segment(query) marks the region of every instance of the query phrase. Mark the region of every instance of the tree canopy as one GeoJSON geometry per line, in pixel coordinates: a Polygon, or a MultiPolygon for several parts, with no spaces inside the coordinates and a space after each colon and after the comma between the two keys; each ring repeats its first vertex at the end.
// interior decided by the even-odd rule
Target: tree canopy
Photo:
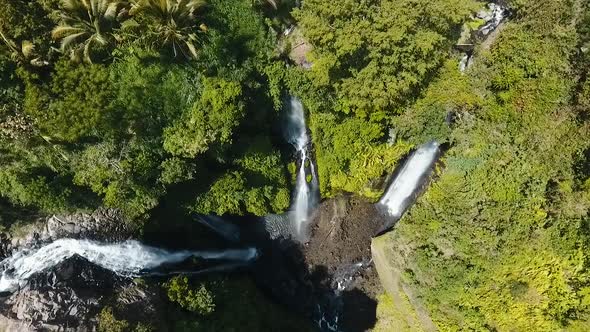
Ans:
{"type": "MultiPolygon", "coordinates": [[[[386,0],[298,1],[199,0],[0,0],[0,227],[8,227],[22,215],[84,211],[104,206],[120,210],[138,228],[158,209],[172,209],[183,213],[261,216],[288,210],[295,174],[293,149],[281,136],[285,97],[294,95],[302,100],[313,146],[310,156],[318,171],[322,198],[351,193],[375,202],[383,192],[385,179],[416,146],[435,138],[445,149],[430,186],[385,239],[389,247],[403,253],[402,283],[422,303],[440,331],[585,331],[590,329],[590,273],[588,269],[590,188],[589,108],[590,104],[590,7],[582,0],[509,0],[510,18],[484,43],[475,47],[473,65],[464,72],[459,71],[459,54],[455,47],[463,25],[481,24],[474,16],[485,4],[472,0],[386,0]]],[[[230,292],[215,282],[196,285],[182,278],[164,284],[180,330],[236,328],[218,310],[233,310],[230,292]]],[[[128,329],[131,325],[116,318],[116,308],[106,308],[99,316],[102,328],[128,329]]],[[[226,282],[235,294],[251,294],[253,287],[242,280],[238,283],[226,282]]],[[[244,325],[261,331],[271,324],[266,318],[251,322],[239,316],[244,325]]],[[[268,303],[241,297],[238,303],[254,304],[267,313],[276,313],[268,303]]]]}

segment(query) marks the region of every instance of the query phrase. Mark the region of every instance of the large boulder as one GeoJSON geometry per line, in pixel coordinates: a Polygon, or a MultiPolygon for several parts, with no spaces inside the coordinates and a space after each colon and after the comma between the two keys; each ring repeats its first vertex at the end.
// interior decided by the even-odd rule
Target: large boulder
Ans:
{"type": "Polygon", "coordinates": [[[25,286],[1,300],[1,309],[6,325],[1,325],[2,319],[0,319],[0,328],[8,329],[11,325],[10,320],[22,322],[17,331],[36,331],[40,330],[53,331],[93,331],[96,325],[96,318],[105,301],[112,297],[118,285],[125,282],[112,272],[95,265],[80,256],[75,256],[57,265],[50,270],[34,275],[25,286]]]}
{"type": "Polygon", "coordinates": [[[24,287],[0,299],[0,331],[76,331],[80,332],[97,331],[99,312],[106,306],[116,307],[120,317],[124,317],[131,322],[151,322],[158,321],[158,316],[165,312],[165,295],[156,284],[135,281],[120,277],[111,271],[93,264],[79,256],[74,256],[48,270],[33,276],[24,287]]]}
{"type": "Polygon", "coordinates": [[[128,223],[117,210],[101,208],[91,213],[80,213],[57,215],[50,216],[25,225],[14,225],[8,233],[0,233],[0,259],[4,258],[10,254],[15,248],[28,247],[50,242],[62,238],[73,238],[78,239],[82,238],[101,241],[121,241],[131,238],[136,231],[135,227],[128,223]]]}

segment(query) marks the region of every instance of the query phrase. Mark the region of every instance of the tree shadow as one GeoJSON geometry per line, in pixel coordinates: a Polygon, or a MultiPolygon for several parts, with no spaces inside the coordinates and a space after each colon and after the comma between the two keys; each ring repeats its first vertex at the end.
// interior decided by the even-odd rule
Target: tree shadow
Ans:
{"type": "Polygon", "coordinates": [[[268,296],[276,302],[297,313],[313,321],[320,331],[330,331],[357,332],[370,330],[376,324],[376,300],[359,288],[352,287],[339,290],[337,277],[331,271],[335,271],[333,266],[320,265],[312,266],[305,259],[304,246],[290,239],[281,238],[267,241],[261,248],[261,255],[251,270],[253,278],[260,289],[268,296]]]}

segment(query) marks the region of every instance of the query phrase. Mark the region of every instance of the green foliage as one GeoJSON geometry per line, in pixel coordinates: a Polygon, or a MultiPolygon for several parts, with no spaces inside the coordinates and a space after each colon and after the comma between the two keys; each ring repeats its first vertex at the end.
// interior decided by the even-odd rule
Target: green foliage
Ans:
{"type": "Polygon", "coordinates": [[[164,184],[170,184],[179,183],[185,181],[190,180],[194,178],[195,166],[188,161],[175,157],[164,160],[161,165],[162,172],[160,177],[160,181],[164,184]]]}
{"type": "Polygon", "coordinates": [[[316,113],[311,116],[311,129],[315,145],[321,192],[323,196],[332,196],[340,191],[357,193],[375,199],[380,195],[380,189],[372,182],[391,171],[399,160],[410,150],[411,146],[403,142],[392,146],[385,142],[385,127],[378,122],[368,121],[356,117],[350,118],[343,118],[331,113],[316,113]]]}
{"type": "Polygon", "coordinates": [[[72,168],[75,173],[74,183],[91,188],[93,192],[102,196],[105,205],[119,208],[131,218],[142,216],[146,212],[156,206],[159,197],[163,192],[163,187],[151,186],[159,176],[158,168],[160,159],[157,150],[145,142],[133,140],[126,144],[120,145],[110,141],[90,146],[86,149],[73,160],[72,168]]]}
{"type": "Polygon", "coordinates": [[[452,60],[446,63],[439,74],[438,78],[434,79],[423,97],[393,120],[393,129],[398,139],[402,139],[416,144],[420,144],[429,140],[434,139],[442,143],[450,138],[451,129],[447,121],[448,115],[456,119],[477,109],[483,102],[482,98],[478,95],[470,80],[459,72],[457,62],[452,60]]]}
{"type": "Polygon", "coordinates": [[[453,144],[444,156],[444,168],[428,191],[400,222],[390,240],[395,246],[412,247],[404,259],[408,272],[403,280],[426,305],[441,331],[571,331],[586,328],[590,311],[586,302],[589,277],[587,250],[590,243],[587,220],[590,204],[586,171],[580,172],[579,164],[587,164],[588,126],[577,117],[571,104],[574,87],[574,68],[569,60],[576,48],[578,37],[571,23],[573,6],[567,1],[547,2],[547,6],[538,6],[538,1],[518,1],[516,21],[507,23],[491,50],[481,53],[468,75],[460,75],[451,62],[416,103],[395,120],[402,138],[436,136],[448,139],[453,144]],[[448,111],[454,112],[456,122],[452,131],[441,131],[427,119],[435,116],[439,118],[448,111]]]}
{"type": "Polygon", "coordinates": [[[174,155],[188,157],[194,157],[208,150],[210,145],[216,143],[227,143],[231,141],[232,130],[237,126],[244,115],[244,106],[240,98],[242,90],[239,84],[215,78],[206,78],[203,83],[203,91],[200,98],[189,112],[185,113],[172,127],[167,128],[164,134],[164,146],[166,150],[174,155]]]}
{"type": "Polygon", "coordinates": [[[243,140],[243,151],[238,151],[239,156],[232,156],[233,161],[227,172],[221,175],[197,198],[193,208],[197,212],[202,213],[213,212],[218,215],[227,214],[241,215],[248,213],[260,216],[267,215],[270,211],[283,212],[288,208],[290,203],[290,192],[279,152],[273,148],[268,138],[256,138],[251,140],[243,140]]]}
{"type": "Polygon", "coordinates": [[[98,332],[123,332],[127,331],[129,327],[129,323],[124,320],[119,320],[114,316],[113,311],[111,307],[104,307],[101,311],[98,318],[98,332]]]}
{"type": "Polygon", "coordinates": [[[215,181],[206,193],[198,198],[195,209],[198,212],[211,211],[218,215],[228,214],[232,214],[236,215],[241,213],[244,208],[243,203],[245,199],[246,190],[245,189],[245,181],[242,172],[232,172],[225,174],[215,181]]]}
{"type": "Polygon", "coordinates": [[[439,1],[421,1],[413,0],[376,2],[347,0],[335,2],[313,0],[304,2],[302,8],[293,12],[303,29],[305,35],[314,47],[312,58],[313,66],[310,74],[314,76],[314,81],[323,86],[334,85],[339,101],[339,108],[346,112],[351,111],[360,114],[377,111],[388,110],[401,104],[426,82],[433,73],[437,70],[448,55],[449,47],[453,40],[454,29],[462,23],[477,6],[476,2],[467,0],[439,1]]]}
{"type": "Polygon", "coordinates": [[[98,316],[98,332],[125,332],[129,331],[136,332],[153,332],[154,328],[147,324],[139,323],[132,330],[130,327],[131,324],[126,320],[122,319],[117,319],[113,312],[113,308],[109,306],[105,306],[101,311],[98,316]]]}
{"type": "Polygon", "coordinates": [[[377,316],[377,321],[373,330],[375,332],[386,332],[390,331],[409,332],[420,332],[424,331],[422,327],[419,323],[419,319],[407,297],[401,291],[395,298],[387,294],[383,294],[378,297],[377,316]]]}
{"type": "Polygon", "coordinates": [[[275,47],[275,39],[265,22],[263,16],[253,8],[251,0],[210,0],[208,4],[208,13],[204,19],[208,28],[207,39],[199,55],[200,59],[200,65],[208,72],[213,73],[224,78],[234,80],[242,78],[260,65],[266,63],[273,54],[275,47]]]}
{"type": "Polygon", "coordinates": [[[154,53],[131,46],[117,50],[118,60],[110,66],[110,83],[116,92],[116,97],[113,102],[113,107],[118,110],[117,115],[117,125],[122,135],[132,134],[144,137],[161,139],[163,128],[169,125],[192,106],[193,101],[199,93],[200,77],[192,67],[173,64],[160,61],[154,53]]]}
{"type": "Polygon", "coordinates": [[[50,99],[46,108],[36,102],[28,99],[41,97],[36,94],[28,94],[24,104],[28,106],[25,111],[33,117],[45,135],[61,140],[72,142],[90,136],[102,136],[112,127],[109,123],[112,119],[114,110],[111,105],[114,91],[110,82],[108,69],[102,65],[75,65],[67,61],[61,61],[56,64],[51,83],[47,90],[47,95],[41,98],[50,99]]]}
{"type": "MultiPolygon", "coordinates": [[[[225,2],[212,2],[206,17],[213,38],[202,40],[204,57],[190,63],[172,63],[134,35],[155,29],[164,33],[152,8],[139,8],[149,3],[136,3],[133,12],[137,25],[117,30],[119,21],[127,19],[124,10],[114,17],[127,3],[106,0],[88,3],[92,10],[89,17],[80,17],[80,11],[87,5],[72,1],[60,8],[55,1],[39,1],[42,11],[56,10],[69,17],[55,18],[63,24],[55,30],[76,50],[86,49],[87,53],[101,44],[99,39],[107,38],[111,47],[117,44],[111,63],[80,65],[61,59],[44,71],[18,65],[9,59],[5,51],[0,52],[1,96],[0,133],[3,156],[0,193],[18,205],[32,205],[52,212],[103,205],[120,209],[131,219],[143,217],[168,195],[169,186],[175,186],[169,197],[181,198],[177,205],[194,207],[196,201],[201,202],[199,212],[225,212],[265,214],[285,210],[289,204],[289,188],[281,154],[267,138],[272,128],[273,112],[259,106],[267,103],[266,82],[256,70],[268,66],[273,41],[261,14],[253,9],[249,1],[235,0],[230,6],[225,2]],[[224,179],[239,176],[244,180],[229,201],[218,199],[227,184],[224,179]],[[81,20],[92,20],[99,25],[80,27],[81,20]],[[246,142],[256,147],[248,151],[246,142]],[[245,144],[233,144],[237,138],[245,144]]],[[[163,15],[181,15],[188,25],[180,28],[185,34],[195,27],[196,2],[178,2],[163,15]]],[[[178,47],[175,40],[170,49],[178,47]]]]}
{"type": "Polygon", "coordinates": [[[214,299],[212,295],[203,284],[198,288],[194,288],[189,285],[188,277],[175,277],[168,282],[166,286],[169,300],[176,303],[186,310],[202,315],[208,315],[213,313],[215,309],[214,299]]]}
{"type": "Polygon", "coordinates": [[[4,165],[0,171],[0,194],[15,203],[24,206],[34,205],[45,211],[52,212],[57,212],[67,210],[69,206],[68,201],[71,191],[61,182],[61,178],[49,170],[37,169],[19,169],[21,165],[15,164],[9,166],[4,165]]]}

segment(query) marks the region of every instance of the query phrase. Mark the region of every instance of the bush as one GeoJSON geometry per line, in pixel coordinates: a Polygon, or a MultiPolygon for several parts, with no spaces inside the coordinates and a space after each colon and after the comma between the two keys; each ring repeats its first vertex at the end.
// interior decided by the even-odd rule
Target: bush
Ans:
{"type": "Polygon", "coordinates": [[[104,307],[101,311],[98,318],[98,332],[124,332],[128,331],[129,326],[128,322],[124,320],[120,320],[116,319],[113,313],[112,307],[104,307]]]}
{"type": "Polygon", "coordinates": [[[187,277],[178,276],[171,279],[166,286],[169,300],[178,304],[183,308],[189,311],[205,316],[213,313],[215,309],[215,305],[213,295],[206,289],[204,285],[200,285],[197,289],[190,285],[187,277]]]}

